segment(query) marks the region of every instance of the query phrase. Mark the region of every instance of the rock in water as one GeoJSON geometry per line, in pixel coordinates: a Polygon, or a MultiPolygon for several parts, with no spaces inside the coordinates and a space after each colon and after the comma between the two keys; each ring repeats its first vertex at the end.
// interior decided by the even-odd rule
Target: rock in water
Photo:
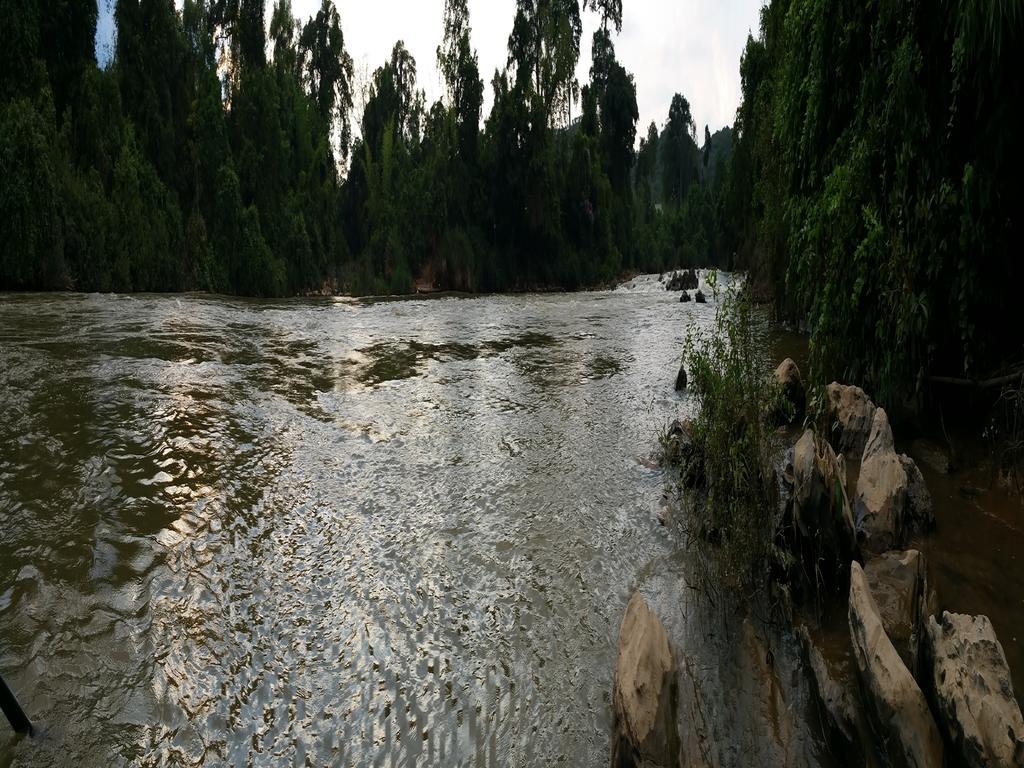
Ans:
{"type": "Polygon", "coordinates": [[[910,550],[903,552],[890,552],[871,559],[863,569],[881,618],[884,630],[906,666],[916,679],[920,670],[919,661],[930,601],[925,556],[916,550],[910,550]]]}
{"type": "Polygon", "coordinates": [[[902,537],[903,519],[907,496],[908,478],[902,463],[894,451],[892,434],[885,410],[880,408],[875,411],[870,436],[864,449],[860,474],[858,479],[855,506],[857,528],[861,535],[863,548],[872,553],[880,553],[898,546],[902,537]]]}
{"type": "Polygon", "coordinates": [[[826,398],[826,414],[831,432],[831,441],[834,449],[839,453],[861,456],[870,433],[876,407],[860,387],[848,386],[833,382],[827,387],[826,398]]]}
{"type": "Polygon", "coordinates": [[[697,303],[702,304],[706,303],[706,297],[700,290],[696,290],[694,297],[694,301],[697,303]]]}
{"type": "Polygon", "coordinates": [[[893,744],[906,764],[918,768],[940,768],[943,764],[943,744],[937,727],[922,692],[888,637],[861,566],[855,562],[851,566],[851,578],[848,617],[854,654],[859,672],[868,697],[872,701],[879,725],[890,735],[893,744]]]}
{"type": "Polygon", "coordinates": [[[854,505],[854,511],[863,549],[876,554],[903,546],[909,534],[927,529],[934,526],[932,503],[922,475],[913,460],[904,455],[897,455],[894,449],[892,432],[884,409],[876,408],[871,432],[864,449],[854,505]]]}
{"type": "Polygon", "coordinates": [[[806,405],[806,393],[800,370],[791,358],[786,358],[775,371],[775,379],[781,388],[784,398],[792,407],[790,423],[803,417],[806,405]]]}
{"type": "Polygon", "coordinates": [[[675,391],[681,391],[686,389],[688,384],[688,380],[684,364],[681,365],[675,381],[675,391]]]}
{"type": "Polygon", "coordinates": [[[904,526],[904,535],[924,532],[935,528],[935,520],[933,502],[922,474],[914,460],[902,453],[899,458],[907,476],[908,482],[904,526]]]}
{"type": "Polygon", "coordinates": [[[831,730],[840,737],[847,748],[858,748],[867,731],[855,689],[856,681],[852,680],[852,685],[836,676],[832,671],[812,639],[806,627],[801,626],[796,630],[796,635],[801,644],[812,679],[819,704],[827,717],[831,730]]]}
{"type": "Polygon", "coordinates": [[[939,714],[968,765],[974,768],[1007,768],[1024,766],[1024,721],[1013,692],[1010,673],[1003,650],[987,617],[945,613],[940,623],[931,616],[927,628],[927,641],[939,714]]]}
{"type": "Polygon", "coordinates": [[[919,438],[913,441],[910,452],[934,471],[941,474],[949,474],[954,468],[953,460],[949,452],[942,445],[927,439],[919,438]]]}
{"type": "Polygon", "coordinates": [[[680,303],[687,303],[691,301],[690,295],[687,291],[683,291],[680,297],[680,303]]]}
{"type": "Polygon", "coordinates": [[[856,545],[853,518],[845,487],[845,474],[830,445],[816,438],[814,431],[806,430],[794,448],[792,465],[793,481],[793,516],[798,535],[803,543],[803,551],[811,551],[810,573],[820,564],[824,576],[831,581],[852,558],[856,545]]]}
{"type": "Polygon", "coordinates": [[[675,662],[663,626],[639,593],[634,593],[628,604],[620,629],[613,697],[615,732],[612,753],[612,768],[628,768],[634,766],[676,767],[679,763],[679,740],[676,717],[678,690],[675,662]]]}

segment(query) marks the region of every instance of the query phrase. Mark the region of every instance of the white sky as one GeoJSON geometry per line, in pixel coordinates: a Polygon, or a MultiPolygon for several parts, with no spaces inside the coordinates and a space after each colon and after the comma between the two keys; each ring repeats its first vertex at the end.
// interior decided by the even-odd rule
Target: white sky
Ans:
{"type": "MultiPolygon", "coordinates": [[[[689,100],[701,143],[705,123],[714,131],[733,122],[740,97],[739,60],[749,33],[757,33],[762,0],[624,0],[624,26],[615,42],[618,59],[635,77],[640,118],[637,131],[639,140],[652,120],[663,126],[673,94],[679,91],[689,100]]],[[[441,38],[444,0],[336,0],[347,47],[355,63],[358,78],[367,76],[387,59],[396,40],[402,39],[417,61],[419,82],[431,104],[443,93],[434,56],[441,38]]],[[[485,83],[485,117],[491,103],[491,79],[495,69],[504,67],[507,59],[507,41],[515,14],[515,0],[469,0],[472,43],[479,55],[481,75],[485,83]]],[[[586,13],[577,75],[582,85],[589,79],[591,38],[598,19],[591,13],[586,13]]],[[[321,0],[293,0],[293,13],[303,21],[315,13],[321,0]]],[[[102,0],[98,41],[109,40],[111,24],[102,0]]]]}

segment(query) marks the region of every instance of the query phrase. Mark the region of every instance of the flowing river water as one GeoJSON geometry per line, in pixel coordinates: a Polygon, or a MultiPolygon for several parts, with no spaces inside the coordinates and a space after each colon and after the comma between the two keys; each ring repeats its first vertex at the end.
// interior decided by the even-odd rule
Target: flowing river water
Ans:
{"type": "Polygon", "coordinates": [[[687,599],[681,533],[660,523],[666,478],[653,460],[660,428],[693,406],[671,389],[687,328],[712,323],[715,305],[684,304],[648,276],[612,292],[384,301],[336,299],[264,302],[197,296],[1,296],[0,318],[0,670],[38,725],[39,738],[21,739],[0,724],[0,765],[600,766],[610,759],[612,683],[619,623],[631,592],[639,587],[663,617],[686,674],[679,715],[698,735],[694,750],[715,744],[723,764],[828,764],[828,753],[807,711],[807,691],[792,640],[767,649],[748,621],[708,614],[687,599]]]}
{"type": "Polygon", "coordinates": [[[0,670],[44,731],[40,740],[17,740],[0,726],[0,764],[155,765],[464,765],[603,764],[609,754],[612,680],[619,620],[646,564],[676,548],[657,520],[665,478],[651,462],[658,432],[682,407],[671,387],[686,326],[713,318],[713,306],[682,305],[653,278],[618,292],[383,301],[315,300],[260,302],[208,297],[53,295],[0,297],[0,670]]]}

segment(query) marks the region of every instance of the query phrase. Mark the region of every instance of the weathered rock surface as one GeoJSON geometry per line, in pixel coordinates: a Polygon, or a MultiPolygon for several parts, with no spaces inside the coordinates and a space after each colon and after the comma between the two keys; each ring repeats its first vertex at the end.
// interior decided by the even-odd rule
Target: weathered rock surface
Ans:
{"type": "Polygon", "coordinates": [[[1024,766],[1024,721],[1013,692],[1011,678],[1003,650],[987,617],[945,613],[939,623],[931,616],[927,626],[927,641],[938,711],[955,745],[961,752],[966,763],[973,768],[988,766],[1007,768],[1024,766]]]}
{"type": "Polygon", "coordinates": [[[826,389],[826,416],[829,426],[833,448],[839,453],[861,456],[870,433],[875,412],[876,406],[861,388],[832,382],[826,389]]]}
{"type": "Polygon", "coordinates": [[[850,561],[856,546],[853,517],[845,488],[845,474],[830,445],[817,437],[813,431],[807,429],[794,447],[792,461],[793,487],[793,521],[800,540],[811,553],[813,564],[821,564],[827,578],[831,578],[850,561]]]}
{"type": "Polygon", "coordinates": [[[802,418],[806,405],[806,391],[799,368],[791,358],[786,358],[778,367],[775,372],[775,378],[781,388],[785,400],[792,406],[791,421],[802,418]]]}
{"type": "Polygon", "coordinates": [[[885,632],[882,621],[861,566],[855,562],[851,564],[851,578],[848,616],[854,653],[859,673],[867,695],[871,701],[879,724],[891,738],[891,746],[908,765],[917,768],[931,767],[940,768],[943,764],[943,742],[922,692],[885,632]]]}
{"type": "Polygon", "coordinates": [[[680,391],[685,390],[688,384],[688,378],[684,365],[681,365],[677,374],[675,382],[675,390],[680,391]]]}
{"type": "Polygon", "coordinates": [[[634,593],[628,604],[620,629],[613,698],[615,722],[612,762],[613,768],[644,766],[664,768],[679,765],[679,739],[676,720],[678,693],[675,662],[664,627],[639,593],[634,593]]]}
{"type": "Polygon", "coordinates": [[[909,671],[917,678],[920,670],[920,651],[925,629],[926,612],[929,601],[926,562],[924,555],[916,550],[909,550],[904,552],[889,552],[873,558],[865,565],[864,572],[883,625],[884,630],[909,671]]]}
{"type": "Polygon", "coordinates": [[[932,499],[923,476],[913,459],[901,454],[899,458],[908,480],[904,526],[904,535],[911,535],[930,530],[935,526],[934,508],[932,499]]]}
{"type": "Polygon", "coordinates": [[[881,553],[902,546],[910,534],[934,526],[932,503],[922,475],[913,460],[894,451],[892,433],[885,410],[877,407],[873,418],[871,432],[864,449],[854,504],[854,511],[861,547],[869,553],[881,553]]]}

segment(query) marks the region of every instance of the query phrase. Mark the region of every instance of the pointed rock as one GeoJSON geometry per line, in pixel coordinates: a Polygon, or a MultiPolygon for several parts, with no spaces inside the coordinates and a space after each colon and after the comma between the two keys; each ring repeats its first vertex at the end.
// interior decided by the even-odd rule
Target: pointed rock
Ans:
{"type": "Polygon", "coordinates": [[[826,389],[826,417],[828,421],[833,448],[839,453],[861,456],[870,433],[875,412],[876,406],[861,388],[832,382],[826,389]]]}
{"type": "Polygon", "coordinates": [[[887,732],[892,741],[892,746],[906,764],[915,768],[941,768],[943,764],[943,743],[922,691],[903,662],[885,631],[881,618],[861,566],[855,561],[851,566],[851,578],[848,616],[854,653],[859,673],[867,695],[873,705],[878,724],[887,732]]]}

